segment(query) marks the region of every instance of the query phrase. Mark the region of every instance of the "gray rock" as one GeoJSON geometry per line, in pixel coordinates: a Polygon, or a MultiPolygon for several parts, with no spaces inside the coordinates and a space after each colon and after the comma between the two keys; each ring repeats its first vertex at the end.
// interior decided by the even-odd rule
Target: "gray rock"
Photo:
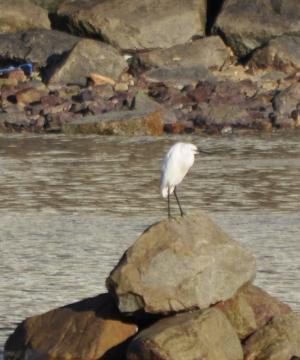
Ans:
{"type": "Polygon", "coordinates": [[[65,57],[58,66],[55,66],[50,72],[48,76],[48,82],[51,83],[60,82],[65,83],[85,85],[86,84],[86,80],[90,73],[98,73],[102,75],[107,76],[115,80],[117,80],[120,76],[128,67],[127,63],[117,50],[111,46],[95,40],[87,39],[81,39],[65,57]]]}
{"type": "Polygon", "coordinates": [[[161,113],[163,120],[164,118],[164,123],[173,123],[177,121],[176,116],[173,111],[169,109],[163,105],[155,101],[147,95],[141,91],[140,91],[136,94],[135,99],[135,110],[143,112],[150,112],[148,111],[154,112],[158,111],[161,113]]]}
{"type": "Polygon", "coordinates": [[[29,0],[16,0],[14,1],[0,0],[0,33],[14,32],[19,31],[23,31],[31,29],[41,28],[50,29],[50,22],[48,18],[48,13],[42,8],[34,4],[29,0]]]}
{"type": "Polygon", "coordinates": [[[206,68],[221,69],[230,59],[231,51],[218,36],[213,36],[180,45],[177,45],[167,49],[161,49],[155,50],[139,55],[141,61],[148,65],[158,67],[170,66],[187,67],[196,67],[198,66],[206,68]]]}
{"type": "Polygon", "coordinates": [[[44,8],[51,13],[54,13],[57,9],[60,4],[66,1],[72,1],[70,0],[30,0],[37,5],[38,5],[44,8]]]}
{"type": "Polygon", "coordinates": [[[209,70],[202,66],[192,67],[184,67],[182,68],[174,65],[167,67],[161,67],[150,70],[142,74],[142,76],[147,82],[158,83],[163,83],[167,85],[176,87],[180,89],[187,85],[191,84],[196,85],[200,81],[216,82],[216,79],[213,75],[209,70]]]}
{"type": "Polygon", "coordinates": [[[62,131],[67,134],[87,134],[110,135],[162,135],[163,131],[163,121],[161,113],[158,111],[148,111],[143,112],[139,111],[115,111],[95,116],[87,116],[83,119],[64,123],[62,126],[62,131]]]}
{"type": "Polygon", "coordinates": [[[67,20],[72,31],[77,32],[81,32],[91,35],[98,35],[114,46],[124,50],[137,50],[168,47],[178,44],[184,43],[196,35],[204,35],[205,31],[206,13],[206,0],[188,0],[183,2],[180,0],[166,0],[162,1],[156,0],[98,0],[91,2],[83,2],[78,0],[73,2],[60,5],[57,14],[67,20]]]}
{"type": "Polygon", "coordinates": [[[25,32],[21,32],[6,34],[0,34],[0,58],[6,61],[13,60],[30,62],[34,64],[36,68],[44,67],[59,60],[63,54],[71,50],[74,45],[81,39],[79,38],[59,31],[40,29],[38,30],[30,30],[25,32]]]}
{"type": "Polygon", "coordinates": [[[197,359],[216,360],[243,360],[243,351],[239,340],[234,330],[227,319],[219,309],[210,309],[203,312],[199,311],[177,315],[172,317],[161,320],[140,333],[131,343],[128,350],[127,355],[128,360],[144,359],[159,360],[193,360],[197,359]]]}
{"type": "Polygon", "coordinates": [[[289,117],[291,117],[293,110],[299,110],[300,112],[300,83],[296,83],[283,90],[279,93],[273,98],[273,107],[277,114],[282,115],[289,117]]]}
{"type": "Polygon", "coordinates": [[[278,0],[274,1],[268,0],[242,0],[229,0],[224,3],[213,30],[222,34],[228,44],[239,57],[243,57],[247,55],[255,49],[265,44],[272,38],[285,34],[291,34],[300,35],[300,2],[297,0],[278,0]]]}
{"type": "Polygon", "coordinates": [[[286,315],[276,316],[266,325],[247,339],[244,345],[244,350],[245,360],[259,360],[264,359],[289,360],[294,356],[300,356],[300,315],[293,313],[291,313],[286,315]]]}
{"type": "Polygon", "coordinates": [[[256,68],[271,68],[277,70],[283,71],[287,73],[292,73],[298,71],[300,68],[300,37],[285,35],[277,38],[269,41],[269,43],[262,48],[255,51],[249,62],[249,66],[256,68]]]}
{"type": "Polygon", "coordinates": [[[207,118],[209,123],[212,123],[218,125],[241,125],[245,124],[246,125],[249,121],[249,115],[247,110],[245,106],[232,104],[214,104],[210,105],[207,105],[205,113],[205,117],[207,118]]]}
{"type": "Polygon", "coordinates": [[[118,301],[119,309],[124,312],[134,312],[141,309],[150,313],[163,313],[183,311],[196,308],[203,309],[219,301],[231,298],[243,284],[254,278],[255,272],[255,260],[252,254],[220,229],[206,214],[200,211],[196,211],[188,215],[164,220],[149,227],[126,252],[107,280],[107,286],[110,292],[114,294],[118,301]]]}

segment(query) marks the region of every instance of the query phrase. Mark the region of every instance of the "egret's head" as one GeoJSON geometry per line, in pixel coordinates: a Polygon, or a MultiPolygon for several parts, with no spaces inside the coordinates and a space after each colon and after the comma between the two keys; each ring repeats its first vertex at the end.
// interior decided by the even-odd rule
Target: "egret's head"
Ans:
{"type": "Polygon", "coordinates": [[[208,154],[208,152],[207,152],[203,150],[202,150],[193,144],[188,143],[184,145],[187,147],[187,151],[188,151],[194,155],[199,154],[208,154]]]}
{"type": "Polygon", "coordinates": [[[189,144],[190,146],[190,151],[195,155],[199,153],[199,149],[193,144],[189,144]]]}

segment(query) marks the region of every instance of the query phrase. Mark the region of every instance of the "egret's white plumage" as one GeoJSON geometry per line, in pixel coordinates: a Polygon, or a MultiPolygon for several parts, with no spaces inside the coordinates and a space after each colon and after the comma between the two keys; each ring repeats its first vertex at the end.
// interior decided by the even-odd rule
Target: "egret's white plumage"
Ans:
{"type": "Polygon", "coordinates": [[[174,192],[177,201],[181,212],[183,214],[179,201],[177,197],[175,189],[178,184],[180,184],[190,168],[191,168],[194,162],[194,155],[199,152],[195,145],[188,143],[183,143],[179,142],[172,146],[164,158],[162,167],[161,172],[161,181],[160,183],[161,193],[164,198],[168,198],[168,206],[169,204],[169,196],[174,192]]]}
{"type": "Polygon", "coordinates": [[[188,143],[183,143],[179,142],[172,146],[164,158],[162,167],[161,172],[161,194],[165,199],[168,195],[168,189],[170,196],[173,192],[175,187],[176,186],[181,183],[188,171],[192,166],[194,162],[194,155],[199,151],[195,145],[188,143]]]}

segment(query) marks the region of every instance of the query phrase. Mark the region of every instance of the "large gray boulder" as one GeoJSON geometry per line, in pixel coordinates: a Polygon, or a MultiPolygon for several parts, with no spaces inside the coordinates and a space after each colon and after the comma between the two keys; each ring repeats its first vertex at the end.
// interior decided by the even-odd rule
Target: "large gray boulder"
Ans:
{"type": "Polygon", "coordinates": [[[71,50],[74,45],[81,39],[63,32],[52,30],[40,29],[38,30],[31,30],[23,32],[0,34],[0,58],[6,61],[13,60],[30,62],[34,64],[36,68],[44,67],[54,62],[56,62],[60,59],[62,55],[71,50]]]}
{"type": "Polygon", "coordinates": [[[205,34],[206,12],[206,0],[166,0],[162,1],[156,0],[96,0],[84,3],[80,0],[64,3],[59,6],[58,11],[58,15],[64,18],[72,31],[101,37],[114,46],[124,50],[137,50],[168,47],[178,44],[184,43],[194,36],[205,34]]]}
{"type": "Polygon", "coordinates": [[[30,30],[28,29],[43,28],[50,29],[50,22],[48,17],[48,13],[42,8],[34,4],[29,0],[16,0],[14,1],[0,0],[0,33],[12,32],[30,30]]]}
{"type": "Polygon", "coordinates": [[[131,343],[128,350],[127,355],[128,360],[144,359],[159,360],[193,360],[197,359],[216,360],[243,360],[243,351],[239,339],[227,318],[223,314],[219,309],[210,309],[203,312],[197,311],[178,315],[161,320],[140,333],[131,343]]]}
{"type": "Polygon", "coordinates": [[[158,67],[167,66],[190,67],[196,67],[198,66],[206,68],[220,69],[227,63],[229,63],[231,52],[230,50],[218,36],[213,36],[211,37],[204,38],[184,44],[177,45],[167,49],[157,49],[140,55],[140,60],[147,65],[158,67]]]}
{"type": "Polygon", "coordinates": [[[300,70],[300,37],[287,35],[284,35],[277,38],[270,40],[267,45],[255,51],[250,60],[249,63],[250,66],[256,68],[269,69],[283,71],[287,73],[293,73],[300,70]]]}
{"type": "Polygon", "coordinates": [[[220,14],[217,19],[214,30],[222,34],[228,44],[239,57],[243,57],[247,55],[255,49],[267,43],[272,38],[285,34],[293,34],[300,35],[300,2],[297,0],[279,0],[275,1],[269,0],[229,0],[225,1],[220,14]]]}
{"type": "Polygon", "coordinates": [[[117,298],[119,309],[124,312],[134,312],[141,309],[150,313],[163,313],[183,311],[197,308],[204,309],[217,302],[232,297],[243,284],[253,279],[255,274],[255,257],[225,233],[204,213],[200,211],[196,211],[188,215],[164,220],[149,227],[125,253],[120,262],[111,273],[107,281],[107,286],[110,292],[117,298]]]}
{"type": "Polygon", "coordinates": [[[117,80],[123,72],[127,70],[128,64],[119,52],[111,46],[96,40],[86,39],[81,39],[64,58],[59,65],[54,67],[50,72],[48,76],[48,83],[56,83],[60,82],[63,83],[85,85],[87,77],[92,73],[97,73],[112,78],[113,80],[117,80]]]}

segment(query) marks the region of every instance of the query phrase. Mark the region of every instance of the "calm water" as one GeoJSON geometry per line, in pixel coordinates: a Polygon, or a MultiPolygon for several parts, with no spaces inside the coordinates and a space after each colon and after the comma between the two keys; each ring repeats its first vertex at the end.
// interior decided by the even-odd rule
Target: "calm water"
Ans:
{"type": "Polygon", "coordinates": [[[253,250],[257,256],[258,268],[256,283],[300,312],[300,190],[300,135],[274,135],[255,137],[207,138],[192,137],[170,138],[141,138],[69,137],[57,136],[53,137],[17,136],[0,138],[0,248],[1,252],[0,271],[0,350],[8,335],[23,318],[105,291],[104,280],[125,249],[130,245],[146,226],[166,215],[166,202],[160,198],[158,187],[160,167],[163,153],[175,140],[192,141],[213,154],[199,158],[178,192],[186,212],[196,208],[204,209],[235,238],[253,250]]]}

